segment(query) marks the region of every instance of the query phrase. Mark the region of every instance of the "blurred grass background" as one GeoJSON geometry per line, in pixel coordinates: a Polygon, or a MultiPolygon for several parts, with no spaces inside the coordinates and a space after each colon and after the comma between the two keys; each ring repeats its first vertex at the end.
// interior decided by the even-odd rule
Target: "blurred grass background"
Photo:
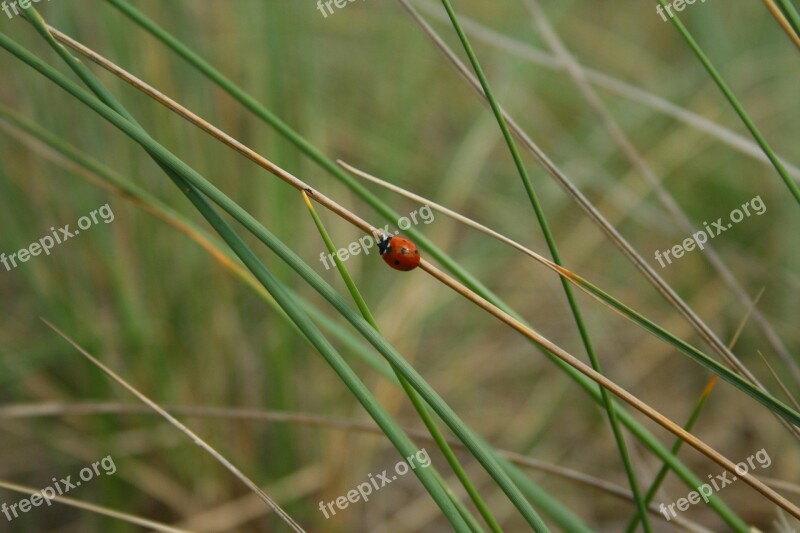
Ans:
{"type": "MultiPolygon", "coordinates": [[[[161,404],[224,406],[294,411],[365,420],[367,416],[320,358],[250,290],[224,271],[189,239],[117,196],[110,196],[0,131],[0,251],[11,253],[110,201],[116,218],[0,276],[5,319],[0,324],[0,397],[4,404],[98,400],[133,401],[38,321],[41,315],[62,328],[161,404]]],[[[312,1],[173,2],[134,3],[290,123],[323,151],[467,214],[541,252],[545,245],[493,118],[393,1],[364,0],[323,18],[312,1]]],[[[464,418],[494,444],[626,485],[624,473],[603,413],[527,342],[421,273],[399,274],[384,267],[374,253],[347,261],[384,333],[464,418]]],[[[225,531],[282,530],[235,480],[189,442],[154,416],[107,415],[2,420],[0,478],[40,488],[111,453],[118,473],[83,485],[70,496],[172,524],[232,501],[253,512],[235,514],[225,531]]],[[[766,215],[749,218],[712,242],[752,296],[765,287],[759,306],[791,350],[799,344],[797,208],[772,169],[682,124],[618,97],[604,98],[611,110],[694,222],[712,221],[759,194],[767,206],[766,215]]],[[[189,422],[313,531],[439,531],[448,527],[412,475],[325,521],[317,507],[395,463],[396,454],[381,437],[304,426],[190,418],[189,422]]],[[[566,74],[541,68],[474,38],[474,45],[502,103],[646,258],[686,238],[612,143],[566,74]]],[[[743,133],[743,127],[673,28],[655,14],[655,2],[565,1],[545,6],[557,30],[578,59],[743,133]]],[[[94,48],[375,224],[380,220],[346,189],[158,43],[101,1],[55,1],[39,6],[50,23],[94,48]]],[[[758,1],[744,5],[710,1],[689,7],[682,16],[780,155],[800,162],[797,52],[758,1]]],[[[338,276],[317,261],[323,245],[297,192],[96,68],[148,131],[230,195],[340,288],[338,276]]],[[[140,148],[6,53],[0,55],[0,101],[129,177],[196,221],[197,215],[140,148]]],[[[710,374],[581,294],[580,299],[605,371],[610,377],[678,422],[685,419],[710,374]]],[[[555,276],[505,247],[441,218],[421,229],[550,338],[576,355],[584,352],[555,276]]],[[[567,265],[694,344],[702,342],[530,158],[526,158],[567,265]]],[[[774,418],[723,383],[715,391],[695,432],[736,462],[765,447],[773,461],[766,476],[797,481],[800,465],[785,449],[794,444],[774,418]]],[[[695,250],[660,272],[726,341],[746,313],[695,250]]],[[[618,531],[634,507],[590,489],[534,472],[533,477],[600,531],[618,531]]],[[[461,14],[536,48],[545,48],[521,2],[462,0],[455,4],[461,14]]],[[[0,531],[135,531],[134,527],[59,505],[0,525],[0,531]]],[[[769,531],[776,510],[743,486],[733,485],[720,495],[747,521],[769,531]]],[[[404,395],[355,357],[348,358],[377,395],[407,425],[420,427],[404,395]]],[[[760,349],[785,374],[756,328],[748,324],[734,351],[775,391],[756,353],[760,349]]],[[[520,518],[474,462],[466,464],[509,532],[524,527],[520,518]]],[[[64,70],[52,52],[21,18],[0,17],[0,29],[64,70]]],[[[328,311],[325,304],[268,252],[255,247],[281,280],[328,311]]],[[[320,213],[339,247],[359,237],[356,230],[326,213],[320,213]]],[[[634,444],[633,457],[648,481],[660,464],[634,444]]],[[[701,478],[720,469],[688,450],[683,456],[701,478]]],[[[718,520],[699,506],[683,514],[714,529],[718,520]]],[[[401,214],[418,206],[377,190],[401,214]]],[[[671,478],[665,486],[671,502],[688,492],[671,478]]],[[[437,22],[435,26],[455,45],[453,30],[437,22]]],[[[12,503],[22,496],[3,490],[1,500],[12,503]]]]}

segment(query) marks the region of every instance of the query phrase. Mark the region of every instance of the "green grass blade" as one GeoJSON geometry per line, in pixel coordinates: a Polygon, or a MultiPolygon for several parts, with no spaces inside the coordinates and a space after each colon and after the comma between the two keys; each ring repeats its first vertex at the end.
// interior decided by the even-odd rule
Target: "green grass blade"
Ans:
{"type": "Polygon", "coordinates": [[[778,0],[779,6],[797,35],[800,36],[800,14],[790,0],[778,0]]]}
{"type": "MultiPolygon", "coordinates": [[[[486,504],[483,500],[427,409],[424,402],[398,371],[394,369],[400,383],[432,437],[489,527],[494,533],[502,530],[486,504]]],[[[381,332],[376,320],[351,276],[337,253],[337,249],[318,214],[311,203],[307,194],[303,190],[302,195],[314,222],[328,250],[333,258],[337,268],[351,295],[365,319],[369,322],[376,331],[381,332]]],[[[441,482],[445,490],[449,490],[442,478],[441,482]]],[[[461,509],[462,514],[469,514],[465,509],[461,509]]]]}
{"type": "MultiPolygon", "coordinates": [[[[747,113],[744,108],[700,46],[676,14],[675,12],[670,19],[693,51],[736,112],[770,161],[800,206],[800,187],[791,177],[759,129],[747,113]]],[[[658,0],[662,7],[667,8],[668,3],[664,0],[658,0]]]]}
{"type": "MultiPolygon", "coordinates": [[[[529,199],[553,260],[558,265],[563,266],[559,251],[542,206],[499,104],[484,73],[476,54],[449,0],[442,0],[443,5],[467,55],[475,73],[478,78],[510,152],[529,199]]],[[[651,531],[647,507],[642,497],[634,467],[628,451],[626,442],[613,407],[610,393],[604,387],[601,391],[602,401],[608,416],[610,425],[645,532],[651,531]]],[[[570,284],[565,278],[561,277],[560,281],[578,329],[582,341],[593,369],[602,374],[601,365],[593,347],[586,325],[570,284]]]]}

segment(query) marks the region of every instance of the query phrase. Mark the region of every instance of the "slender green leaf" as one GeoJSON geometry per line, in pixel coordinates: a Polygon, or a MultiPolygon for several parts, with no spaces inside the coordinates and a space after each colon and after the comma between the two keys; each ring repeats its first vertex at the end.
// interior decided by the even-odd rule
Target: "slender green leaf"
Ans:
{"type": "MultiPolygon", "coordinates": [[[[487,78],[449,0],[441,0],[445,9],[474,70],[508,147],[545,239],[553,261],[559,266],[563,265],[559,251],[542,206],[499,104],[495,97],[487,78]]],[[[646,504],[644,503],[630,455],[615,412],[613,408],[611,394],[603,387],[601,393],[603,405],[607,413],[612,431],[645,532],[651,531],[646,504]]],[[[559,278],[591,364],[595,371],[602,373],[600,362],[596,354],[581,312],[569,281],[563,277],[559,278]]]]}

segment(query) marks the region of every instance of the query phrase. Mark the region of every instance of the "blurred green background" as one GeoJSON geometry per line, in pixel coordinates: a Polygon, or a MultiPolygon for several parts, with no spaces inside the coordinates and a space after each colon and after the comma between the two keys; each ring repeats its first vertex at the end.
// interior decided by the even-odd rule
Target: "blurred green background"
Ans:
{"type": "MultiPolygon", "coordinates": [[[[40,322],[46,317],[158,403],[302,412],[363,421],[369,418],[321,358],[257,296],[184,235],[122,198],[92,185],[6,129],[0,130],[0,252],[11,253],[108,202],[116,217],[9,272],[0,267],[0,290],[4,313],[0,328],[0,397],[4,404],[136,401],[40,322]]],[[[393,0],[363,0],[323,18],[312,0],[149,1],[133,4],[181,39],[327,153],[477,219],[546,255],[543,239],[493,117],[393,0]]],[[[387,337],[470,425],[495,445],[627,485],[604,413],[524,339],[421,272],[396,273],[371,254],[346,262],[387,337]]],[[[71,497],[198,531],[278,531],[285,527],[237,481],[187,439],[155,416],[120,414],[9,418],[0,420],[0,479],[39,488],[110,454],[119,470],[70,492],[71,497]]],[[[696,250],[662,271],[652,256],[686,237],[620,152],[567,76],[473,35],[473,43],[502,104],[644,256],[727,342],[746,312],[696,250]]],[[[765,288],[759,307],[792,351],[799,343],[798,208],[772,168],[650,108],[600,91],[614,116],[695,224],[714,220],[759,194],[768,208],[764,215],[747,219],[712,242],[751,296],[765,288]]],[[[311,531],[446,531],[448,526],[413,475],[326,521],[317,508],[398,460],[384,437],[296,424],[189,418],[186,423],[245,471],[311,531]]],[[[362,201],[159,43],[102,1],[56,0],[38,6],[49,23],[95,49],[378,226],[385,223],[362,201]]],[[[675,29],[655,14],[655,2],[570,1],[545,4],[551,22],[581,63],[631,83],[746,136],[746,131],[675,29]]],[[[797,95],[800,56],[760,2],[733,3],[710,0],[681,14],[778,153],[799,163],[797,95]]],[[[92,66],[150,133],[252,213],[338,288],[344,284],[318,262],[324,246],[297,192],[116,79],[92,66]]],[[[134,181],[203,226],[199,216],[137,145],[5,51],[0,56],[0,102],[134,181]]],[[[491,288],[547,337],[583,359],[584,352],[556,276],[507,247],[439,216],[422,231],[491,288]]],[[[680,423],[685,419],[710,374],[583,294],[579,295],[598,354],[609,377],[680,423]]],[[[525,156],[567,266],[704,350],[701,340],[531,158],[525,156]]],[[[773,461],[766,476],[796,481],[800,472],[789,435],[762,408],[726,384],[717,386],[695,432],[736,462],[765,447],[773,461]]],[[[532,477],[599,531],[619,531],[633,512],[631,504],[557,477],[532,472],[532,477]]],[[[547,49],[522,1],[458,0],[456,10],[521,47],[547,49]]],[[[56,504],[0,524],[0,531],[137,531],[136,526],[56,504]]],[[[345,348],[343,354],[392,413],[407,426],[422,427],[401,392],[345,348]]],[[[744,519],[767,532],[776,516],[775,508],[740,483],[720,494],[744,519]]],[[[753,323],[747,323],[735,351],[772,390],[777,390],[756,353],[760,349],[787,380],[789,376],[753,323]]],[[[506,530],[522,531],[522,519],[474,461],[462,458],[506,530]]],[[[66,73],[56,55],[23,20],[0,15],[0,29],[66,73]]],[[[247,238],[278,277],[333,318],[337,315],[268,250],[247,238]]],[[[360,236],[351,226],[320,209],[334,241],[342,247],[360,236]]],[[[660,463],[636,444],[631,449],[643,480],[650,480],[660,463]]],[[[720,469],[688,449],[682,456],[701,478],[720,469]]],[[[698,505],[683,515],[719,531],[719,519],[698,505]]],[[[368,185],[403,215],[418,205],[368,185]]],[[[453,47],[459,49],[452,28],[422,10],[453,47]]],[[[672,501],[688,492],[671,477],[664,488],[672,501]]],[[[23,495],[0,490],[0,501],[15,502],[23,495]]],[[[428,444],[436,465],[447,466],[428,444]]],[[[673,438],[653,427],[666,444],[673,438]]]]}

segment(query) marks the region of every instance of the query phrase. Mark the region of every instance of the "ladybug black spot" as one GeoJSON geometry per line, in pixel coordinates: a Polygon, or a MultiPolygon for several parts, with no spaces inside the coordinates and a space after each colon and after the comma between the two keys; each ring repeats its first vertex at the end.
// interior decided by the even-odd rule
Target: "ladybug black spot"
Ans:
{"type": "Polygon", "coordinates": [[[395,265],[399,265],[401,263],[397,260],[395,260],[394,263],[395,265]]]}
{"type": "Polygon", "coordinates": [[[419,255],[419,251],[417,250],[415,250],[415,255],[419,255]]]}
{"type": "Polygon", "coordinates": [[[408,249],[404,247],[402,248],[400,253],[405,255],[408,251],[408,249]]]}

